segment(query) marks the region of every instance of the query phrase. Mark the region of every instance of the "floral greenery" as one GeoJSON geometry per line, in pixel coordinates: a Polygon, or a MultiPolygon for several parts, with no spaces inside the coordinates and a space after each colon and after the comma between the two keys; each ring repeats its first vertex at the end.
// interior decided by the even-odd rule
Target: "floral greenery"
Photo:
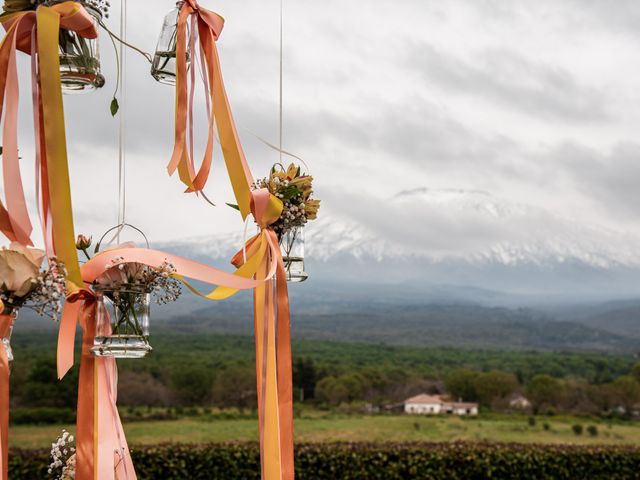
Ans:
{"type": "MultiPolygon", "coordinates": [[[[636,479],[640,470],[640,448],[631,446],[603,446],[488,444],[457,442],[459,443],[311,444],[295,445],[296,477],[311,480],[338,478],[344,480],[366,480],[437,479],[460,480],[493,478],[527,480],[552,479],[556,480],[583,479],[636,479]]],[[[193,480],[206,479],[260,479],[259,445],[253,443],[243,444],[161,445],[157,446],[132,447],[131,452],[139,480],[161,478],[169,480],[189,478],[193,480]]],[[[48,465],[48,452],[11,449],[9,457],[9,478],[16,480],[45,478],[48,465]]]]}
{"type": "Polygon", "coordinates": [[[175,272],[175,268],[172,264],[165,262],[157,267],[153,268],[143,264],[134,262],[125,262],[122,257],[112,260],[110,268],[93,282],[93,288],[108,291],[125,290],[129,291],[153,294],[158,304],[165,304],[176,300],[181,294],[181,286],[179,281],[171,276],[175,272]]]}
{"type": "Polygon", "coordinates": [[[60,435],[52,446],[50,454],[51,460],[47,472],[49,476],[55,474],[56,480],[70,480],[75,478],[75,465],[76,459],[75,450],[75,441],[73,435],[63,429],[60,435]]]}
{"type": "Polygon", "coordinates": [[[312,185],[313,177],[302,173],[300,167],[292,163],[286,170],[280,165],[276,165],[271,170],[270,177],[257,180],[252,186],[253,189],[267,188],[269,192],[283,201],[283,210],[279,219],[271,225],[273,229],[280,238],[293,228],[303,226],[310,220],[316,220],[321,200],[312,199],[313,190],[312,185]]]}
{"type": "Polygon", "coordinates": [[[13,242],[10,247],[0,250],[0,273],[2,277],[0,284],[0,299],[1,313],[8,314],[23,307],[29,307],[41,316],[47,316],[55,320],[60,312],[62,307],[61,303],[65,292],[65,279],[66,271],[63,263],[58,261],[54,258],[49,258],[47,268],[40,268],[44,258],[44,252],[40,250],[26,247],[13,242]]]}
{"type": "MultiPolygon", "coordinates": [[[[106,266],[105,272],[93,282],[92,287],[97,292],[102,292],[113,304],[116,315],[112,318],[113,328],[113,334],[125,334],[129,328],[128,334],[143,335],[143,327],[138,318],[138,314],[145,301],[146,294],[153,294],[157,304],[165,304],[176,300],[182,293],[180,281],[172,276],[176,270],[172,264],[166,261],[154,268],[144,264],[135,262],[125,262],[122,256],[111,260],[106,266]]],[[[81,234],[77,237],[76,248],[84,253],[86,257],[90,259],[88,250],[92,243],[91,239],[81,234]]]]}

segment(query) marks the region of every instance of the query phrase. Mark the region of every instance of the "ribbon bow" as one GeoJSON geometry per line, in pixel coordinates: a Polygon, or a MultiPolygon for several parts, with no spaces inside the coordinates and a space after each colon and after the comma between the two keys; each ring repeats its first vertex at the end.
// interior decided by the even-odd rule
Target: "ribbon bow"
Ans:
{"type": "MultiPolygon", "coordinates": [[[[4,345],[0,342],[0,477],[4,480],[8,479],[8,432],[9,410],[9,363],[6,349],[4,345]]],[[[7,337],[13,322],[13,316],[0,313],[0,339],[7,337]]],[[[4,306],[0,300],[0,311],[4,306]]]]}
{"type": "Polygon", "coordinates": [[[250,261],[245,262],[245,252],[253,252],[268,244],[268,254],[263,257],[255,275],[256,279],[269,280],[255,288],[254,301],[254,324],[256,348],[256,370],[258,401],[262,478],[266,480],[292,480],[294,476],[292,376],[290,320],[290,311],[285,269],[277,235],[270,226],[280,217],[284,203],[264,188],[251,192],[250,209],[261,231],[247,242],[244,248],[235,255],[231,262],[237,267],[242,268],[250,261]],[[275,277],[269,266],[276,268],[275,277]]]}
{"type": "MultiPolygon", "coordinates": [[[[67,321],[72,317],[78,320],[82,328],[83,334],[78,393],[76,437],[76,479],[81,480],[106,479],[135,480],[136,476],[117,407],[117,366],[114,358],[104,357],[95,357],[91,351],[94,343],[99,312],[107,316],[104,304],[100,303],[92,291],[85,287],[67,295],[63,319],[68,319],[61,327],[60,334],[65,335],[71,334],[71,351],[64,351],[59,342],[59,359],[70,353],[73,363],[73,339],[75,335],[75,323],[67,321]],[[73,324],[73,333],[67,330],[73,324]]],[[[65,364],[59,361],[58,368],[64,368],[65,364]]]]}
{"type": "Polygon", "coordinates": [[[187,187],[186,192],[201,192],[206,184],[210,173],[213,156],[214,136],[214,122],[217,127],[224,158],[238,205],[244,220],[250,211],[250,186],[253,182],[239,139],[224,86],[216,44],[224,25],[224,19],[216,13],[199,6],[195,0],[188,0],[182,5],[177,22],[176,57],[177,61],[176,86],[175,143],[172,156],[167,168],[171,176],[177,169],[180,179],[187,187]],[[195,65],[191,66],[189,82],[187,78],[187,48],[192,62],[196,62],[196,41],[199,42],[209,125],[207,142],[204,152],[203,160],[197,172],[193,161],[193,105],[195,85],[195,65]],[[191,35],[187,46],[187,23],[190,19],[191,35]],[[198,35],[194,35],[197,27],[198,35]]]}
{"type": "Polygon", "coordinates": [[[73,228],[62,98],[59,69],[59,28],[75,31],[78,35],[88,38],[96,38],[97,34],[92,18],[80,3],[69,1],[50,6],[40,5],[37,10],[11,13],[0,16],[0,21],[7,32],[0,46],[0,115],[4,100],[3,152],[2,161],[6,208],[0,202],[0,230],[11,240],[27,245],[32,245],[30,237],[32,230],[23,189],[19,163],[17,136],[19,86],[16,63],[16,50],[31,54],[35,137],[36,141],[36,169],[38,173],[38,199],[48,255],[52,256],[54,245],[57,258],[65,263],[70,281],[76,285],[81,285],[73,228]]]}

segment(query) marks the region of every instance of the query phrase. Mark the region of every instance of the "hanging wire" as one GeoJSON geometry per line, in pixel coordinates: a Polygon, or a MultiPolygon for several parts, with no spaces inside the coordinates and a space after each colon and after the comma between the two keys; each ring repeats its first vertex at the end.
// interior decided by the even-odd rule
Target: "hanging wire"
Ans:
{"type": "Polygon", "coordinates": [[[282,164],[283,144],[283,0],[280,0],[280,17],[279,46],[279,160],[282,164]]]}
{"type": "MultiPolygon", "coordinates": [[[[119,72],[119,82],[121,86],[121,106],[119,112],[119,132],[118,179],[118,223],[119,227],[116,234],[116,239],[120,244],[120,233],[126,221],[126,103],[126,51],[124,47],[124,43],[120,43],[119,48],[119,53],[121,65],[119,72]]],[[[126,43],[127,39],[127,11],[128,9],[127,0],[121,0],[120,11],[120,36],[126,43]]]]}

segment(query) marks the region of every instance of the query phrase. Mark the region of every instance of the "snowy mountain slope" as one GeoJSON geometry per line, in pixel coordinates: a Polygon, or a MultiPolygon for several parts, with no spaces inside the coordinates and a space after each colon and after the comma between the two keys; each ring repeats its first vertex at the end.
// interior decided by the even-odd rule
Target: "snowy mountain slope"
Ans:
{"type": "MultiPolygon", "coordinates": [[[[477,264],[487,263],[507,265],[530,264],[542,266],[568,262],[577,262],[594,267],[640,266],[640,254],[631,247],[640,244],[640,238],[632,238],[628,235],[597,228],[559,217],[550,212],[527,205],[513,203],[481,191],[459,190],[434,190],[423,188],[398,193],[391,201],[392,210],[416,212],[410,224],[403,223],[400,216],[394,233],[377,231],[375,224],[367,224],[341,214],[321,215],[318,221],[310,223],[306,230],[307,255],[318,262],[328,262],[333,259],[349,257],[364,261],[374,260],[380,262],[407,258],[427,260],[435,263],[445,261],[461,261],[477,264]],[[461,234],[476,236],[466,246],[456,249],[458,239],[452,238],[451,248],[429,248],[430,218],[440,222],[444,217],[451,224],[463,224],[459,230],[461,234]],[[396,236],[419,237],[413,242],[397,242],[396,236]],[[425,232],[424,239],[416,234],[425,232]]],[[[192,238],[166,243],[162,246],[170,249],[183,246],[193,253],[211,259],[226,259],[242,244],[242,233],[238,233],[192,238]]]]}

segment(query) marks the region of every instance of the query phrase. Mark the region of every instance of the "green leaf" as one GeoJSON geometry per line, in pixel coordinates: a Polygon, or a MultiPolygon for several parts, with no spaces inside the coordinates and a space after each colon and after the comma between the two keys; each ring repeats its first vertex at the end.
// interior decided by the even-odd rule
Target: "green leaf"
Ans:
{"type": "Polygon", "coordinates": [[[291,199],[300,193],[298,189],[295,185],[290,185],[282,192],[283,194],[283,199],[285,200],[289,200],[291,199]]]}
{"type": "Polygon", "coordinates": [[[116,115],[119,109],[119,104],[117,98],[114,96],[111,102],[110,107],[110,111],[113,117],[116,115]]]}
{"type": "Polygon", "coordinates": [[[226,203],[226,205],[236,210],[240,211],[240,209],[238,205],[236,204],[226,203]]]}

